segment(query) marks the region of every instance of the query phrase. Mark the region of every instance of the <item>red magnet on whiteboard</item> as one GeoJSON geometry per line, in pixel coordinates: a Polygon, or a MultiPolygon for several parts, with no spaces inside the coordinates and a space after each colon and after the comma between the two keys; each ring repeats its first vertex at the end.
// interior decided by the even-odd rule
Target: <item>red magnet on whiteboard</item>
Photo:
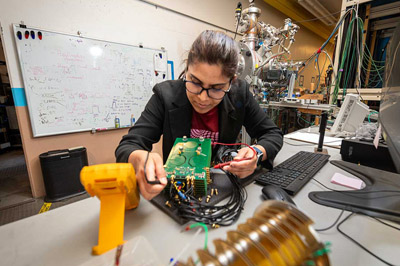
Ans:
{"type": "Polygon", "coordinates": [[[29,31],[25,31],[25,38],[28,39],[29,37],[29,31]]]}
{"type": "Polygon", "coordinates": [[[39,30],[38,35],[38,37],[41,41],[42,39],[42,34],[39,30]]]}
{"type": "Polygon", "coordinates": [[[17,33],[17,36],[20,41],[22,38],[22,34],[19,30],[17,33]]]}

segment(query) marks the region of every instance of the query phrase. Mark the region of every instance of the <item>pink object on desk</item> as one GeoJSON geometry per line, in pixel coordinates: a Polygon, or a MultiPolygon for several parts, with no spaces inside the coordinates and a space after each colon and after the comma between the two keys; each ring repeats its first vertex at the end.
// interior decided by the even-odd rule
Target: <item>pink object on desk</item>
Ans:
{"type": "Polygon", "coordinates": [[[360,189],[364,187],[365,187],[365,183],[362,180],[350,177],[348,177],[344,175],[339,173],[335,173],[333,177],[331,179],[331,183],[340,185],[351,188],[356,189],[360,189]]]}

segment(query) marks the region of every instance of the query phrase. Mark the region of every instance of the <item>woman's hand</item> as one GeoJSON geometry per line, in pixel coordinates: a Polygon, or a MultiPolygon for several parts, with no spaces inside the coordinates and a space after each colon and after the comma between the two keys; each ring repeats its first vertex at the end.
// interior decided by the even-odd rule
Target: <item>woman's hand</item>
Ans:
{"type": "MultiPolygon", "coordinates": [[[[244,147],[239,150],[237,156],[233,159],[235,160],[230,163],[230,165],[223,167],[223,170],[228,171],[240,178],[244,178],[250,175],[254,172],[257,167],[257,157],[255,153],[252,149],[248,147],[244,147]],[[242,159],[245,158],[252,158],[248,160],[236,161],[242,159]]],[[[263,161],[266,157],[265,149],[262,146],[258,145],[257,146],[263,153],[263,161]]]]}
{"type": "Polygon", "coordinates": [[[160,156],[156,153],[150,153],[146,165],[146,173],[148,181],[152,181],[159,180],[161,184],[151,184],[147,183],[144,173],[144,167],[146,159],[148,152],[144,150],[136,150],[130,154],[128,162],[132,164],[135,170],[137,184],[142,195],[145,199],[150,200],[161,192],[167,184],[167,180],[165,171],[163,165],[163,161],[160,156]]]}

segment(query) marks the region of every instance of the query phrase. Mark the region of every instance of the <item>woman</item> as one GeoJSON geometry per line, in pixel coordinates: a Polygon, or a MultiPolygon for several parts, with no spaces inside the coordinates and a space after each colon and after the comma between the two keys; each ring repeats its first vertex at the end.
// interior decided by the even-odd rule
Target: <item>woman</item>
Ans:
{"type": "MultiPolygon", "coordinates": [[[[192,45],[188,55],[186,70],[181,80],[167,81],[156,85],[153,90],[154,93],[137,122],[123,138],[116,150],[117,162],[131,162],[134,167],[139,188],[143,197],[149,200],[161,192],[167,183],[162,157],[155,153],[150,153],[145,167],[148,181],[159,180],[161,184],[150,184],[145,180],[144,171],[144,164],[153,143],[157,143],[163,134],[163,156],[166,160],[176,138],[186,136],[194,138],[202,137],[209,138],[214,142],[234,143],[243,125],[251,137],[257,139],[256,148],[262,165],[271,169],[273,160],[282,146],[282,133],[261,109],[249,91],[249,86],[245,81],[236,79],[235,75],[238,63],[239,50],[235,41],[224,33],[208,30],[201,33],[192,45]]],[[[257,166],[257,158],[251,148],[246,147],[239,150],[236,159],[247,158],[251,159],[232,163],[223,168],[241,178],[251,175],[257,166]]]]}

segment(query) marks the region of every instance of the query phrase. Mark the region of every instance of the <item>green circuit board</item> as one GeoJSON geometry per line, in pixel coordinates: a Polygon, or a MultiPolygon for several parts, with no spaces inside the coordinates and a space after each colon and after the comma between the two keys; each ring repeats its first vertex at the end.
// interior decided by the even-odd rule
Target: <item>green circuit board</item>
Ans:
{"type": "Polygon", "coordinates": [[[185,137],[176,139],[164,167],[167,175],[168,183],[165,189],[169,191],[172,185],[174,188],[179,186],[179,190],[183,192],[187,191],[192,188],[195,196],[203,196],[207,194],[207,186],[210,182],[210,177],[209,170],[211,159],[212,148],[211,147],[211,139],[203,138],[188,138],[185,137]]]}

